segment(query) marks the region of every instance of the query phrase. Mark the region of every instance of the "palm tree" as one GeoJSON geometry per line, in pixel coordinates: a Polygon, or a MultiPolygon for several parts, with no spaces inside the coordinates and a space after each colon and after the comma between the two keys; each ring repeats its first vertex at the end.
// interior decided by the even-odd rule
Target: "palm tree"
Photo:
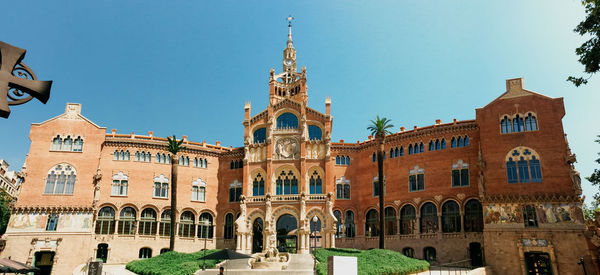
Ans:
{"type": "Polygon", "coordinates": [[[383,160],[385,139],[386,135],[391,133],[388,129],[394,127],[389,119],[385,118],[386,117],[381,118],[377,115],[375,120],[371,120],[371,125],[367,127],[367,128],[375,138],[379,146],[377,152],[378,174],[379,203],[379,249],[385,249],[384,240],[385,229],[384,216],[384,177],[383,172],[384,164],[383,160]]]}
{"type": "Polygon", "coordinates": [[[168,141],[168,146],[167,150],[172,154],[171,161],[171,195],[170,228],[170,243],[169,250],[174,252],[175,246],[176,217],[177,197],[177,178],[178,174],[177,167],[179,163],[179,160],[177,156],[178,152],[184,148],[181,144],[182,144],[184,139],[177,141],[175,134],[173,137],[167,137],[168,141]]]}

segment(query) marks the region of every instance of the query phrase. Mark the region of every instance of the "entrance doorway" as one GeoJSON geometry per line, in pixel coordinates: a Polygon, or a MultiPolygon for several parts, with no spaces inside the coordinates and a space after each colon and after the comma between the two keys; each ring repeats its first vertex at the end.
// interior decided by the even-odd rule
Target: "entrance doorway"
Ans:
{"type": "Polygon", "coordinates": [[[254,220],[252,228],[252,253],[258,253],[263,251],[263,222],[261,218],[258,218],[254,220]]]}
{"type": "Polygon", "coordinates": [[[473,242],[469,244],[469,253],[471,261],[471,265],[475,267],[478,267],[483,266],[482,252],[481,248],[481,244],[477,242],[473,242]]]}
{"type": "Polygon", "coordinates": [[[533,252],[526,252],[525,255],[525,261],[528,275],[552,275],[552,268],[549,253],[533,252]]]}
{"type": "Polygon", "coordinates": [[[102,260],[103,263],[106,263],[107,261],[108,248],[108,244],[104,243],[100,243],[97,247],[96,259],[98,259],[102,260]]]}
{"type": "Polygon", "coordinates": [[[55,254],[55,252],[36,252],[34,255],[35,260],[34,262],[34,266],[41,269],[33,274],[37,275],[50,275],[52,270],[53,263],[53,259],[55,254]]]}
{"type": "Polygon", "coordinates": [[[297,230],[298,226],[297,223],[297,219],[293,216],[289,214],[284,214],[278,218],[276,226],[277,236],[277,249],[281,252],[296,253],[297,247],[297,230]]]}

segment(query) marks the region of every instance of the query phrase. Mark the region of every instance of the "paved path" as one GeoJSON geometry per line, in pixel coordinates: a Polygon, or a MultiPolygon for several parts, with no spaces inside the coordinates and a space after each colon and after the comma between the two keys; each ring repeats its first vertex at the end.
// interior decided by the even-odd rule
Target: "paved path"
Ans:
{"type": "Polygon", "coordinates": [[[104,275],[136,275],[138,274],[132,272],[125,269],[125,265],[121,264],[103,264],[103,268],[102,273],[104,275]]]}
{"type": "MultiPolygon", "coordinates": [[[[232,260],[228,260],[224,265],[226,275],[241,275],[245,274],[268,275],[278,275],[282,274],[287,275],[313,275],[314,273],[313,269],[314,263],[312,255],[306,254],[290,254],[290,262],[286,270],[273,270],[251,269],[248,263],[248,259],[232,260]]],[[[218,274],[218,269],[207,269],[206,271],[198,270],[194,275],[214,275],[218,274]]]]}

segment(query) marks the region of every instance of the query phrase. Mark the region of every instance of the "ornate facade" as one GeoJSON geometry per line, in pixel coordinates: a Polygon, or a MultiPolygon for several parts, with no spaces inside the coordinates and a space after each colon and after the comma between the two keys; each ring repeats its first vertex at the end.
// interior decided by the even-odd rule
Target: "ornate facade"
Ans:
{"type": "Polygon", "coordinates": [[[375,151],[377,147],[373,138],[353,143],[331,141],[332,122],[331,99],[325,99],[325,114],[308,107],[307,76],[304,66],[298,71],[290,26],[281,74],[270,70],[268,108],[252,116],[250,103],[245,104],[244,147],[234,148],[189,141],[183,136],[185,149],[177,156],[171,156],[166,147],[166,139],[149,135],[110,133],[81,115],[81,105],[68,103],[64,114],[30,127],[31,148],[27,158],[27,180],[9,223],[3,255],[47,269],[52,268],[54,274],[67,274],[91,258],[98,258],[110,263],[122,263],[159,254],[168,247],[169,211],[176,211],[178,227],[176,246],[177,251],[195,251],[205,248],[233,248],[244,253],[262,252],[274,248],[299,253],[308,253],[311,247],[377,248],[377,235],[385,233],[387,248],[442,264],[455,262],[490,266],[500,274],[526,274],[531,270],[546,270],[555,274],[574,274],[579,271],[578,258],[589,256],[584,235],[580,181],[564,133],[561,120],[565,113],[562,98],[551,98],[524,89],[521,78],[506,80],[506,92],[486,106],[476,109],[475,120],[444,122],[438,121],[427,127],[402,128],[385,140],[385,190],[378,190],[375,151]],[[170,210],[170,165],[172,157],[178,157],[178,209],[170,210]],[[385,192],[385,230],[378,226],[378,194],[385,192]]]}

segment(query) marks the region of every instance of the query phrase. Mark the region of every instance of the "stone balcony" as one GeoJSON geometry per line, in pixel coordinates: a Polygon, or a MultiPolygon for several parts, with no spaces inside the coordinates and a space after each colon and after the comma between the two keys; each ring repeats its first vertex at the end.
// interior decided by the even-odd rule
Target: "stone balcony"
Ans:
{"type": "MultiPolygon", "coordinates": [[[[271,201],[274,202],[283,202],[300,201],[301,195],[299,194],[294,194],[292,195],[275,195],[271,196],[271,201]]],[[[305,195],[307,201],[326,201],[327,199],[327,194],[313,194],[309,195],[305,195]]],[[[248,196],[250,197],[246,197],[246,202],[249,203],[265,202],[266,200],[266,196],[248,196]]]]}

